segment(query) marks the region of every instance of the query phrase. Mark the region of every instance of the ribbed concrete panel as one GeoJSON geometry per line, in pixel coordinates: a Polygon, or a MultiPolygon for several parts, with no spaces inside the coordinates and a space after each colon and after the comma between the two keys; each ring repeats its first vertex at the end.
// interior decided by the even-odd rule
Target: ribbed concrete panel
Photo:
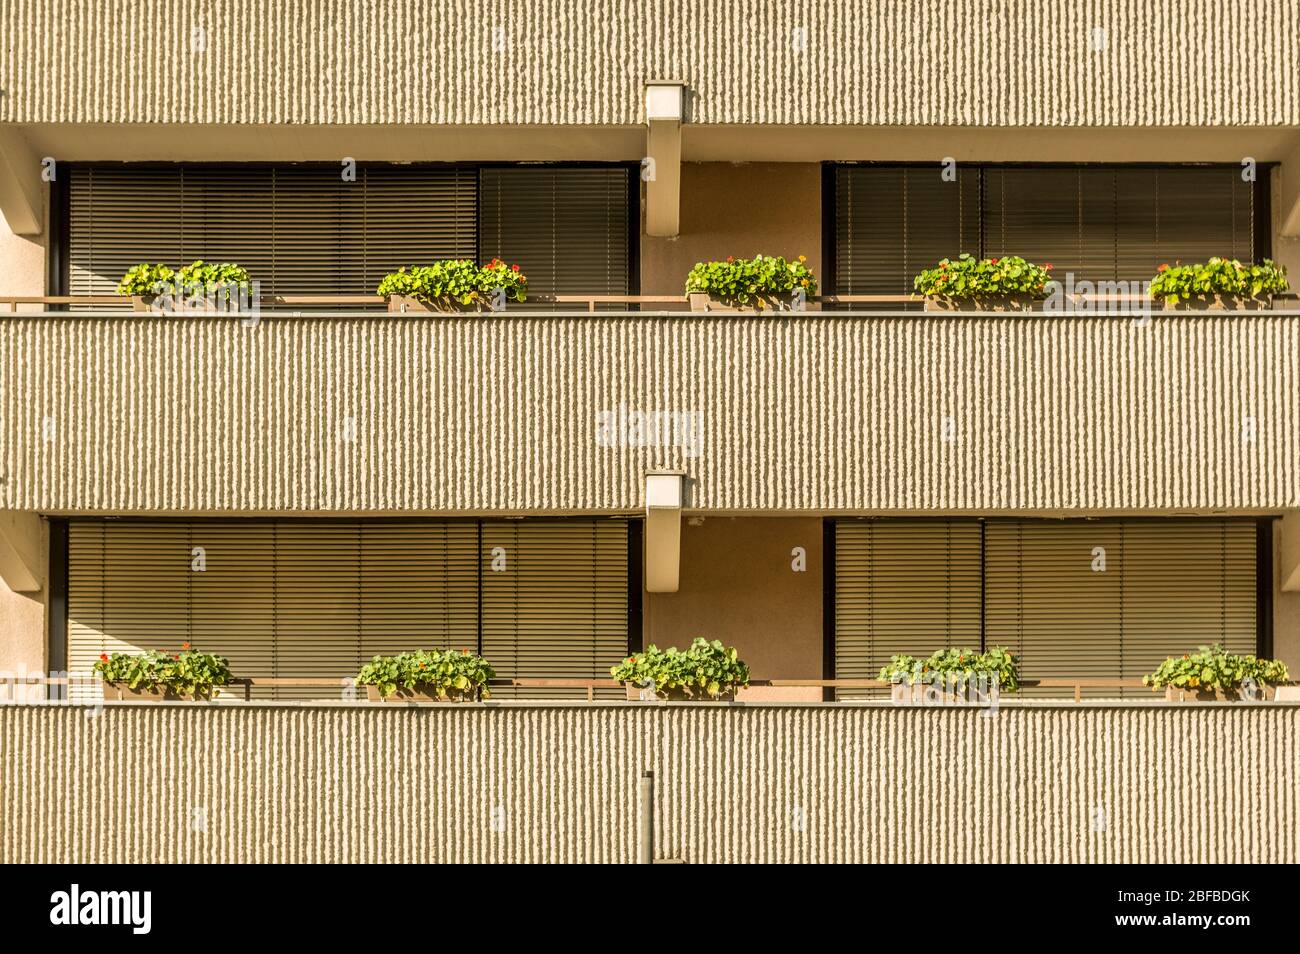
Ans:
{"type": "Polygon", "coordinates": [[[0,122],[422,124],[632,124],[642,122],[642,83],[653,78],[683,79],[691,88],[690,120],[700,123],[991,125],[1045,126],[1298,124],[1300,116],[1300,0],[634,0],[318,0],[6,0],[1,17],[0,122]]]}
{"type": "Polygon", "coordinates": [[[811,317],[775,320],[691,317],[265,318],[253,329],[224,317],[0,318],[0,508],[51,512],[618,512],[642,508],[642,473],[654,467],[683,467],[693,480],[688,505],[699,509],[787,511],[1280,509],[1300,506],[1300,317],[1257,315],[1156,317],[1146,326],[1118,318],[811,317]],[[701,442],[667,433],[658,446],[636,446],[637,433],[610,433],[625,446],[602,446],[601,414],[621,412],[696,414],[701,442]]]}
{"type": "Polygon", "coordinates": [[[618,862],[636,859],[638,774],[647,767],[657,774],[657,855],[696,862],[1024,862],[1293,863],[1300,859],[1300,708],[1291,705],[1005,708],[991,719],[976,711],[841,706],[705,708],[595,705],[452,708],[115,706],[94,717],[77,708],[42,705],[0,706],[0,862],[618,862]]]}

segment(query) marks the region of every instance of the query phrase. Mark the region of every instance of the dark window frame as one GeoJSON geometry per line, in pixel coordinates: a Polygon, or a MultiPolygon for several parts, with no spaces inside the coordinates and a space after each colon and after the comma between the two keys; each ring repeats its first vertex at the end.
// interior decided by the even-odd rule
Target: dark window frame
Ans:
{"type": "MultiPolygon", "coordinates": [[[[820,283],[823,293],[829,295],[841,293],[837,280],[839,252],[836,222],[838,204],[837,173],[842,168],[919,169],[938,169],[942,164],[935,161],[828,161],[822,163],[822,251],[823,275],[820,283]]],[[[958,169],[975,170],[978,174],[979,257],[985,257],[983,225],[986,199],[986,172],[991,169],[1004,170],[1029,169],[1154,169],[1211,168],[1241,171],[1240,163],[1207,162],[959,162],[958,169]]],[[[1256,262],[1273,256],[1273,242],[1271,212],[1271,171],[1278,163],[1257,163],[1253,195],[1254,232],[1252,238],[1256,262]]]]}
{"type": "MultiPolygon", "coordinates": [[[[326,161],[280,162],[147,161],[71,161],[59,164],[60,175],[51,185],[51,211],[46,283],[51,295],[67,295],[70,284],[70,252],[71,230],[69,193],[71,172],[76,169],[95,168],[171,170],[181,166],[209,171],[231,169],[339,169],[339,163],[326,161]]],[[[640,164],[634,161],[581,161],[527,162],[487,161],[466,162],[449,161],[398,162],[378,160],[358,161],[357,168],[381,167],[411,169],[451,169],[475,172],[474,225],[475,261],[481,261],[480,234],[481,197],[479,184],[481,171],[486,168],[621,168],[627,172],[626,208],[628,227],[628,295],[639,295],[641,287],[641,223],[640,164]]]]}

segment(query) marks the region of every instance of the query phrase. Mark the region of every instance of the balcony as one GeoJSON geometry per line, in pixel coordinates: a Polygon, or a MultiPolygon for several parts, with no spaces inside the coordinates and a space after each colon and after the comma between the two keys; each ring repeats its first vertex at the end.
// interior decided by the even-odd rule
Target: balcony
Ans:
{"type": "Polygon", "coordinates": [[[574,312],[512,312],[490,317],[411,317],[368,311],[267,310],[256,324],[221,316],[170,317],[117,311],[15,314],[0,321],[0,380],[9,395],[30,395],[0,420],[1,508],[55,513],[321,513],[636,513],[641,507],[645,471],[678,468],[690,474],[690,508],[702,511],[814,513],[1056,511],[1269,512],[1300,506],[1300,472],[1284,464],[1300,455],[1300,345],[1296,309],[1234,314],[1037,315],[838,311],[767,317],[651,311],[588,311],[604,303],[590,302],[574,312]],[[698,446],[676,446],[671,434],[598,444],[600,422],[618,414],[692,414],[700,429],[698,446]]]}

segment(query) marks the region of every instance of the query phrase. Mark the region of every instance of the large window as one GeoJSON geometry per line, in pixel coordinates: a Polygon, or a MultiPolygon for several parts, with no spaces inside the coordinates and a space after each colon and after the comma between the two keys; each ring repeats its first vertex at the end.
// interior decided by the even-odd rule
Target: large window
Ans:
{"type": "MultiPolygon", "coordinates": [[[[71,671],[87,672],[102,652],[176,649],[184,642],[227,656],[235,675],[294,678],[347,678],[372,656],[422,648],[479,649],[504,678],[604,678],[629,649],[629,619],[636,619],[628,585],[628,520],[597,518],[520,521],[72,520],[68,536],[68,660],[71,671]]],[[[260,696],[321,696],[321,689],[281,690],[260,696]]]]}
{"type": "Polygon", "coordinates": [[[1243,181],[1241,166],[1056,165],[1020,166],[960,164],[948,178],[940,165],[873,165],[828,166],[829,277],[832,291],[842,294],[909,295],[915,274],[942,259],[966,252],[980,256],[1021,255],[1033,261],[1053,263],[1059,277],[1071,271],[1077,280],[1148,280],[1162,262],[1200,261],[1217,254],[1255,261],[1269,255],[1267,169],[1258,170],[1256,182],[1243,181]]]}
{"type": "Polygon", "coordinates": [[[126,269],[142,261],[181,264],[197,259],[236,262],[246,267],[265,295],[352,295],[373,293],[382,275],[404,265],[418,265],[444,258],[488,259],[496,255],[522,266],[534,294],[628,294],[636,292],[635,175],[625,166],[530,166],[526,167],[360,164],[349,179],[339,165],[78,164],[73,166],[67,182],[66,291],[78,295],[110,295],[126,269]]]}
{"type": "Polygon", "coordinates": [[[1004,645],[1017,654],[1023,679],[1134,679],[1153,671],[1165,657],[1217,642],[1237,653],[1256,653],[1261,627],[1268,626],[1259,609],[1259,525],[1252,519],[952,520],[840,520],[835,525],[834,674],[840,678],[874,678],[893,653],[924,657],[937,649],[1004,645]]]}

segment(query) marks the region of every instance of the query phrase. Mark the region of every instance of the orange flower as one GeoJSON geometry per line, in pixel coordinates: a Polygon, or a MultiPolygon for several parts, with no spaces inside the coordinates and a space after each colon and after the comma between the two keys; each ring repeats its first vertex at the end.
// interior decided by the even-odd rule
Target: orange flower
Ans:
{"type": "Polygon", "coordinates": [[[105,662],[109,660],[109,656],[105,653],[101,653],[99,657],[101,661],[105,661],[105,662]]]}
{"type": "Polygon", "coordinates": [[[182,644],[182,650],[188,650],[191,648],[191,644],[188,640],[182,644]]]}
{"type": "Polygon", "coordinates": [[[1169,269],[1169,265],[1167,264],[1162,264],[1158,267],[1157,272],[1162,273],[1169,269]]]}

